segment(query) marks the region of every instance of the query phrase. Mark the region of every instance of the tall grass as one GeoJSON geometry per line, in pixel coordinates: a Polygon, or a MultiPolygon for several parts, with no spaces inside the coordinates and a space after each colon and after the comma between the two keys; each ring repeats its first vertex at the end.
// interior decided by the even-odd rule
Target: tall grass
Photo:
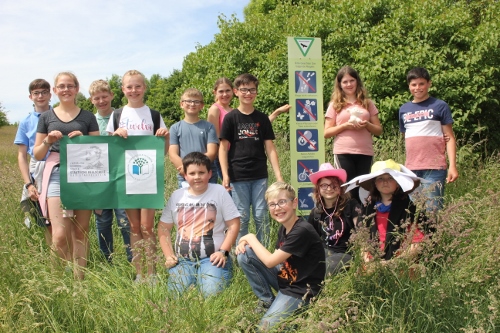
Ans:
{"type": "MultiPolygon", "coordinates": [[[[56,260],[45,244],[43,232],[40,228],[27,229],[23,223],[23,215],[19,209],[19,199],[22,182],[17,169],[16,148],[12,143],[16,127],[0,128],[0,164],[2,172],[0,189],[1,219],[0,248],[0,332],[251,332],[260,315],[252,313],[256,300],[241,270],[236,266],[232,283],[223,293],[205,300],[194,289],[179,298],[169,294],[165,287],[168,276],[162,266],[163,258],[158,264],[160,282],[155,288],[145,284],[133,284],[132,279],[134,270],[127,261],[119,232],[115,232],[116,254],[113,265],[109,265],[99,252],[93,222],[92,227],[90,260],[84,281],[74,281],[72,275],[61,270],[54,264],[56,260]]],[[[393,265],[379,268],[370,274],[360,274],[358,258],[348,272],[330,278],[325,282],[324,291],[307,312],[278,327],[277,332],[285,325],[294,332],[494,332],[500,331],[500,320],[498,315],[500,291],[500,238],[498,192],[500,177],[497,158],[491,157],[467,164],[470,158],[463,159],[460,166],[461,177],[458,182],[447,187],[447,204],[439,218],[439,227],[418,265],[418,278],[408,274],[411,263],[396,260],[393,265]]],[[[289,146],[284,132],[276,141],[284,177],[289,178],[289,146]]],[[[400,162],[404,153],[396,136],[393,147],[376,147],[381,160],[392,157],[400,162]]],[[[167,171],[166,196],[176,188],[176,181],[170,163],[166,162],[167,171]]]]}

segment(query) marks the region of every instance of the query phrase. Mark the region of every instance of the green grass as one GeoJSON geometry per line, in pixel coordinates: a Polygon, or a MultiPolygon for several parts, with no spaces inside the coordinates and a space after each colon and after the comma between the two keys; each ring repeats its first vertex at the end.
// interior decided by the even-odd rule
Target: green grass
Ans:
{"type": "MultiPolygon", "coordinates": [[[[348,272],[328,279],[325,283],[324,291],[307,312],[290,320],[287,325],[297,332],[500,332],[499,306],[500,288],[500,211],[499,198],[500,172],[497,158],[493,156],[486,159],[476,158],[473,147],[469,147],[459,166],[460,177],[457,183],[447,186],[447,205],[440,216],[438,230],[426,248],[418,265],[419,278],[411,278],[408,273],[410,264],[402,260],[387,267],[381,267],[371,274],[363,273],[357,260],[348,272]]],[[[22,181],[17,168],[16,148],[12,143],[16,127],[2,127],[0,131],[0,163],[2,172],[0,190],[1,229],[0,240],[0,332],[252,332],[260,317],[252,312],[256,301],[240,269],[236,268],[231,286],[218,296],[203,300],[194,289],[180,298],[173,298],[166,290],[167,273],[161,268],[162,258],[158,263],[160,283],[156,288],[132,283],[133,269],[126,260],[124,250],[118,249],[113,266],[106,264],[99,252],[92,222],[90,259],[85,281],[76,281],[57,267],[57,262],[45,244],[42,230],[38,228],[27,229],[23,223],[23,215],[19,209],[19,198],[22,181]]],[[[395,137],[392,145],[377,145],[377,159],[393,158],[399,162],[403,162],[404,153],[401,140],[395,137]]],[[[283,134],[276,142],[285,179],[289,180],[289,147],[283,134]]],[[[176,179],[167,160],[166,194],[171,193],[176,187],[176,179]]],[[[122,245],[119,233],[115,230],[115,241],[118,247],[122,245]]]]}

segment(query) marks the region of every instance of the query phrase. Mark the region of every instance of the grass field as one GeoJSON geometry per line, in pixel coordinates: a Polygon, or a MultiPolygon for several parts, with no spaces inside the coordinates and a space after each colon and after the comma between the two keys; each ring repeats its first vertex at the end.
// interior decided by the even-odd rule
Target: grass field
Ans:
{"type": "MultiPolygon", "coordinates": [[[[468,153],[475,147],[468,146],[470,150],[460,149],[459,181],[447,187],[446,206],[439,217],[437,230],[418,264],[395,260],[392,265],[380,267],[371,274],[361,273],[357,259],[349,271],[326,280],[322,294],[306,313],[290,320],[286,325],[290,331],[305,332],[500,332],[499,306],[500,298],[500,213],[499,196],[500,174],[498,157],[478,158],[468,153]],[[409,274],[410,266],[418,273],[416,278],[409,274]]],[[[92,223],[90,260],[84,281],[74,281],[72,274],[64,273],[54,265],[55,259],[45,244],[42,230],[35,228],[27,229],[23,223],[24,217],[19,208],[19,200],[22,181],[17,168],[16,146],[12,144],[16,127],[0,127],[0,162],[1,170],[0,201],[1,220],[0,249],[0,332],[252,332],[260,317],[252,312],[256,301],[240,269],[236,267],[232,284],[221,294],[205,300],[194,290],[179,298],[173,298],[166,291],[167,274],[161,267],[162,259],[158,265],[160,283],[155,287],[132,283],[133,269],[127,261],[123,249],[118,249],[113,265],[108,265],[99,253],[94,225],[92,223]]],[[[401,140],[395,138],[392,147],[377,145],[377,155],[382,159],[392,157],[400,161],[403,155],[401,140]]],[[[278,138],[277,145],[284,176],[289,174],[289,148],[284,138],[278,138]]],[[[177,185],[170,164],[166,162],[167,170],[166,194],[171,193],[177,185]]],[[[121,238],[115,229],[115,242],[120,246],[121,238]]]]}

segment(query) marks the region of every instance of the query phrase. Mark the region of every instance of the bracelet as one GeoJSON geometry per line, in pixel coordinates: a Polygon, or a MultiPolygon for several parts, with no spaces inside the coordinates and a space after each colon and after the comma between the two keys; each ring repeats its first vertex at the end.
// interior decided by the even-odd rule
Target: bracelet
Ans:
{"type": "Polygon", "coordinates": [[[49,148],[52,144],[48,142],[46,138],[41,142],[46,146],[49,146],[49,148]]]}
{"type": "Polygon", "coordinates": [[[27,189],[31,186],[35,186],[34,185],[32,182],[28,182],[30,183],[26,183],[24,186],[26,190],[27,189]]]}

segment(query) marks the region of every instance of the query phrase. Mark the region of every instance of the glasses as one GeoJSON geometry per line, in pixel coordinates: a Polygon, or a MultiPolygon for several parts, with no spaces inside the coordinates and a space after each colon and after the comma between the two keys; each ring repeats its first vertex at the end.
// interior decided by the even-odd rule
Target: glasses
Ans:
{"type": "Polygon", "coordinates": [[[248,94],[246,93],[255,94],[257,93],[257,89],[255,88],[238,88],[238,90],[243,94],[248,94]]]}
{"type": "Polygon", "coordinates": [[[334,190],[334,191],[339,189],[339,186],[338,186],[334,184],[320,184],[319,186],[321,190],[326,190],[330,189],[334,190]]]}
{"type": "Polygon", "coordinates": [[[394,178],[390,177],[385,178],[381,177],[380,178],[376,178],[375,182],[378,183],[387,183],[395,181],[394,178]]]}
{"type": "Polygon", "coordinates": [[[59,85],[55,87],[59,90],[66,90],[66,89],[70,90],[74,90],[76,87],[76,85],[59,85]]]}
{"type": "Polygon", "coordinates": [[[36,97],[41,96],[46,96],[50,93],[49,92],[48,90],[44,90],[42,91],[32,91],[32,95],[36,97]]]}
{"type": "Polygon", "coordinates": [[[198,100],[182,100],[183,103],[190,104],[198,105],[202,104],[202,101],[198,100]]]}
{"type": "Polygon", "coordinates": [[[275,203],[269,203],[268,206],[269,209],[272,210],[276,208],[278,205],[281,209],[282,208],[290,201],[293,201],[290,199],[282,199],[275,203]]]}

